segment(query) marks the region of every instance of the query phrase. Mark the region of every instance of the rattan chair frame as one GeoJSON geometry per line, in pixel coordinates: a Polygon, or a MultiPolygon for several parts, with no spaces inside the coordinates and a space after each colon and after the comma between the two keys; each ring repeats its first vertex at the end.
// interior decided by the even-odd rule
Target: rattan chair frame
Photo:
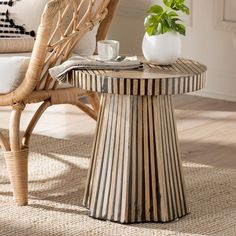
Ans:
{"type": "Polygon", "coordinates": [[[17,205],[28,205],[28,163],[29,143],[31,135],[37,123],[44,112],[47,108],[53,105],[64,104],[71,104],[76,106],[96,120],[99,108],[99,100],[97,94],[77,88],[70,88],[58,89],[58,82],[51,78],[48,71],[54,65],[59,64],[68,59],[75,45],[85,33],[92,29],[95,25],[100,23],[97,35],[97,41],[105,38],[112,20],[117,5],[119,0],[103,0],[99,6],[93,12],[95,0],[82,0],[78,5],[78,0],[51,0],[45,7],[41,20],[32,54],[25,78],[19,87],[8,94],[0,95],[0,106],[11,106],[12,109],[9,124],[9,137],[0,132],[0,145],[3,150],[15,201],[17,205]],[[42,102],[30,122],[22,138],[20,134],[20,125],[21,115],[27,104],[42,102]],[[83,4],[90,2],[84,15],[80,18],[79,15],[83,4]],[[70,22],[65,23],[63,22],[68,11],[73,13],[70,22]],[[79,98],[86,96],[90,102],[91,106],[86,104],[79,98]]]}

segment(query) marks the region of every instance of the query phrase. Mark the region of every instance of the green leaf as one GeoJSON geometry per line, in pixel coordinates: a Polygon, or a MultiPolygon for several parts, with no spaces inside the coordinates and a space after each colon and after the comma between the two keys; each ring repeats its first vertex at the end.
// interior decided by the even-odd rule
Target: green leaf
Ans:
{"type": "Polygon", "coordinates": [[[159,22],[157,29],[157,34],[162,34],[163,32],[163,25],[160,23],[159,22]]]}
{"type": "Polygon", "coordinates": [[[175,23],[177,21],[183,21],[181,19],[177,18],[173,18],[170,20],[173,20],[171,21],[175,23]]]}
{"type": "Polygon", "coordinates": [[[163,0],[164,4],[168,7],[170,7],[172,4],[174,0],[163,0]]]}
{"type": "Polygon", "coordinates": [[[180,10],[186,14],[189,15],[190,14],[190,10],[189,9],[186,5],[182,5],[181,9],[180,10]]]}
{"type": "Polygon", "coordinates": [[[163,11],[164,11],[162,7],[158,5],[154,5],[152,6],[148,9],[147,13],[152,14],[158,14],[158,15],[163,13],[163,11]]]}
{"type": "Polygon", "coordinates": [[[178,16],[178,14],[174,11],[170,11],[168,14],[169,17],[172,18],[178,16]]]}
{"type": "Polygon", "coordinates": [[[150,26],[154,24],[156,20],[154,16],[150,15],[146,17],[144,23],[145,28],[150,26]]]}
{"type": "Polygon", "coordinates": [[[164,21],[163,23],[167,25],[165,26],[169,26],[167,27],[170,28],[172,27],[172,21],[168,14],[165,14],[163,15],[164,21]]]}
{"type": "Polygon", "coordinates": [[[181,3],[177,2],[172,8],[174,10],[178,11],[182,11],[184,13],[188,15],[190,14],[190,12],[189,8],[185,5],[181,3]]]}
{"type": "Polygon", "coordinates": [[[187,14],[189,14],[189,9],[185,4],[184,6],[185,0],[163,0],[164,3],[166,7],[164,9],[160,6],[158,5],[154,5],[149,8],[147,12],[149,14],[145,19],[144,26],[146,31],[150,36],[152,35],[156,35],[163,34],[167,32],[172,31],[177,32],[183,35],[185,35],[186,31],[185,26],[180,22],[182,21],[179,17],[178,13],[175,11],[181,11],[187,14]]]}
{"type": "Polygon", "coordinates": [[[181,33],[179,34],[185,35],[186,33],[186,29],[184,25],[180,24],[175,24],[174,29],[175,27],[175,31],[181,33]]]}
{"type": "Polygon", "coordinates": [[[155,35],[156,29],[156,27],[154,26],[147,28],[146,31],[147,32],[149,36],[154,35],[155,35]]]}
{"type": "Polygon", "coordinates": [[[149,35],[153,35],[156,34],[156,31],[158,24],[160,21],[158,21],[154,15],[150,15],[145,18],[144,26],[146,31],[149,35]]]}
{"type": "Polygon", "coordinates": [[[184,4],[185,0],[175,0],[176,2],[176,3],[180,4],[184,4]]]}

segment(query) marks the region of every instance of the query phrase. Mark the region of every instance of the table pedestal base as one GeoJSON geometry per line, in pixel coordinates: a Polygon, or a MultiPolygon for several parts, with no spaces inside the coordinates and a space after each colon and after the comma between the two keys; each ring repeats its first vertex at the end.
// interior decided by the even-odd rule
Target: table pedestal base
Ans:
{"type": "Polygon", "coordinates": [[[179,153],[176,126],[173,112],[171,96],[133,96],[123,95],[103,94],[101,100],[101,105],[94,146],[88,176],[84,200],[84,204],[90,211],[90,215],[95,218],[113,221],[123,223],[148,222],[168,222],[188,214],[186,203],[184,182],[182,174],[182,168],[179,153]]]}

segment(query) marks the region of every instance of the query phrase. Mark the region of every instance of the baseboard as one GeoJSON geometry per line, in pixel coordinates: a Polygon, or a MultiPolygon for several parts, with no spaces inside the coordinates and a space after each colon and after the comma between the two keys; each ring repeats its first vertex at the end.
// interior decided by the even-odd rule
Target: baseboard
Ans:
{"type": "Polygon", "coordinates": [[[211,98],[223,100],[228,101],[236,102],[236,93],[235,91],[235,96],[228,95],[217,93],[208,92],[204,91],[199,91],[194,93],[192,93],[199,96],[211,98]]]}

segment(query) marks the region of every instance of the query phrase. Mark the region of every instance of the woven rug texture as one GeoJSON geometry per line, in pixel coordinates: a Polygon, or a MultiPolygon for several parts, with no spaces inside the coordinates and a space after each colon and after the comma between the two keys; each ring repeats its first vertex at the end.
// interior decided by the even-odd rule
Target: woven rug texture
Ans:
{"type": "Polygon", "coordinates": [[[19,236],[35,236],[39,235],[44,236],[78,236],[90,236],[94,235],[109,236],[147,236],[151,235],[170,236],[176,235],[191,236],[207,235],[222,236],[236,236],[236,170],[220,169],[209,166],[184,162],[184,172],[186,181],[189,207],[191,213],[185,217],[175,222],[163,224],[152,223],[125,225],[109,222],[97,220],[90,218],[88,210],[82,206],[82,202],[86,179],[93,136],[86,137],[82,136],[73,141],[56,139],[38,135],[33,135],[31,143],[31,151],[29,159],[29,205],[24,207],[18,207],[14,205],[8,177],[6,170],[5,162],[1,152],[0,156],[0,236],[6,236],[10,235],[19,236]]]}

